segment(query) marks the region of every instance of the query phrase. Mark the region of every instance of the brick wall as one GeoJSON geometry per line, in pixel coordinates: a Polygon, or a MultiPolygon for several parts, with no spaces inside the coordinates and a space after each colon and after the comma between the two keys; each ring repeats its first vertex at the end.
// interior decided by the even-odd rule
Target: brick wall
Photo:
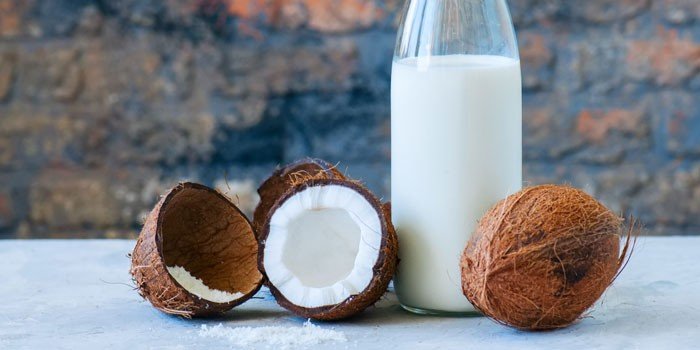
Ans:
{"type": "MultiPolygon", "coordinates": [[[[164,190],[183,178],[204,182],[235,196],[244,210],[251,211],[256,201],[255,188],[275,165],[309,155],[336,161],[388,198],[390,68],[399,0],[0,0],[0,237],[91,236],[132,236],[142,217],[164,190]]],[[[519,38],[524,74],[525,179],[530,183],[571,183],[593,193],[613,209],[639,216],[652,234],[700,234],[700,2],[693,0],[510,0],[519,38]]]]}

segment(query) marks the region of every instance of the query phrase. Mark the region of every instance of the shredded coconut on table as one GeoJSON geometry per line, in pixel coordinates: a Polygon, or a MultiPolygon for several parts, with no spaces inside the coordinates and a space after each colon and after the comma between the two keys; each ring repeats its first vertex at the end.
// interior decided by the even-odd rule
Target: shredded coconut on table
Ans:
{"type": "Polygon", "coordinates": [[[346,336],[341,332],[330,329],[325,329],[311,323],[309,319],[301,327],[266,326],[258,327],[226,327],[220,324],[213,326],[202,325],[198,333],[200,337],[211,338],[224,339],[228,341],[233,345],[241,347],[251,347],[255,346],[268,347],[287,349],[293,347],[317,345],[328,342],[347,342],[346,336]]]}

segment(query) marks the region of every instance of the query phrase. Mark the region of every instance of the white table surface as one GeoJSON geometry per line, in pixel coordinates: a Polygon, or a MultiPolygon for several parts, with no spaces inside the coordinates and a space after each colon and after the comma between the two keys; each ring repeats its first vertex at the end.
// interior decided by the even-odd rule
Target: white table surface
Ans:
{"type": "MultiPolygon", "coordinates": [[[[305,321],[278,307],[267,291],[262,289],[258,296],[219,318],[202,320],[186,320],[160,313],[142,300],[132,288],[127,255],[133,247],[134,241],[112,240],[52,240],[28,241],[0,240],[0,349],[226,349],[234,347],[224,340],[199,337],[198,330],[202,324],[214,325],[220,323],[230,327],[275,325],[280,326],[299,326],[305,321]]],[[[629,266],[593,309],[589,317],[566,329],[533,333],[514,330],[494,323],[483,317],[463,318],[421,317],[402,311],[390,291],[379,304],[349,321],[316,324],[343,332],[349,340],[344,343],[324,343],[317,347],[324,349],[551,349],[700,349],[700,237],[658,237],[640,239],[629,266]]],[[[260,348],[271,348],[262,343],[260,348]]]]}

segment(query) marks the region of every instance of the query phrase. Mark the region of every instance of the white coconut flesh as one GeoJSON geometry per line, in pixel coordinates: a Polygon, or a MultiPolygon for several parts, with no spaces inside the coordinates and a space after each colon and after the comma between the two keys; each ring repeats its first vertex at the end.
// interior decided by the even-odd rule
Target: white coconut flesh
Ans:
{"type": "Polygon", "coordinates": [[[184,267],[178,266],[168,266],[167,269],[170,275],[184,288],[189,292],[203,299],[214,302],[221,303],[227,303],[239,299],[245,295],[239,292],[232,293],[211,288],[205,284],[202,280],[190,274],[184,267]]]}
{"type": "Polygon", "coordinates": [[[288,301],[298,306],[310,308],[335,305],[365,290],[373,279],[373,268],[378,259],[382,238],[382,229],[379,214],[374,207],[363,195],[352,189],[341,185],[325,185],[309,187],[288,198],[270,217],[270,230],[265,243],[263,264],[270,282],[288,301]]]}

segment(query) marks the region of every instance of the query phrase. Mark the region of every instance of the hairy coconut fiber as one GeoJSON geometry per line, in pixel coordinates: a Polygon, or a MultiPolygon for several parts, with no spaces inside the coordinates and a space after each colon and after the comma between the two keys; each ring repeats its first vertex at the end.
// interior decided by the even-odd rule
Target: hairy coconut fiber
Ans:
{"type": "Polygon", "coordinates": [[[311,308],[302,307],[291,302],[272,284],[268,280],[266,283],[279,305],[291,311],[298,316],[320,320],[337,320],[354,316],[375,303],[384,295],[395,272],[398,261],[398,239],[391,221],[391,208],[389,203],[383,204],[365,187],[356,181],[347,179],[327,178],[320,176],[313,177],[307,175],[302,182],[296,184],[277,200],[270,210],[259,237],[260,244],[258,262],[260,271],[265,272],[264,256],[266,239],[270,231],[270,219],[276,210],[286,201],[292,198],[298,193],[309,187],[318,186],[329,186],[333,185],[347,187],[359,193],[373,206],[379,217],[381,225],[381,243],[377,260],[373,266],[373,276],[370,282],[364,290],[334,305],[311,308]]]}
{"type": "Polygon", "coordinates": [[[139,293],[156,308],[166,313],[187,317],[204,316],[216,314],[229,310],[253,296],[262,284],[262,275],[257,269],[257,242],[250,223],[238,208],[224,196],[213,189],[195,183],[181,183],[164,195],[148,216],[132,254],[131,272],[139,293]],[[169,274],[167,266],[181,266],[210,288],[235,294],[240,293],[241,297],[226,303],[208,301],[190,293],[169,274]]]}
{"type": "Polygon", "coordinates": [[[256,233],[260,232],[264,223],[268,216],[270,209],[279,198],[295,185],[305,181],[309,178],[330,178],[345,179],[344,175],[332,164],[324,160],[311,158],[304,158],[288,165],[277,169],[262,183],[258,189],[258,193],[260,197],[260,201],[255,209],[253,217],[253,226],[256,233]]]}
{"type": "Polygon", "coordinates": [[[499,202],[484,215],[465,249],[461,260],[463,292],[472,304],[487,316],[503,324],[526,330],[543,330],[564,327],[576,321],[602,294],[621,270],[628,257],[629,233],[622,253],[620,247],[623,220],[583,191],[565,186],[544,185],[527,188],[499,202]]]}

